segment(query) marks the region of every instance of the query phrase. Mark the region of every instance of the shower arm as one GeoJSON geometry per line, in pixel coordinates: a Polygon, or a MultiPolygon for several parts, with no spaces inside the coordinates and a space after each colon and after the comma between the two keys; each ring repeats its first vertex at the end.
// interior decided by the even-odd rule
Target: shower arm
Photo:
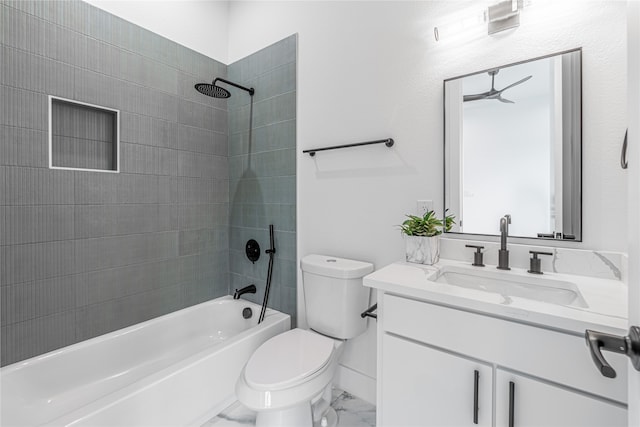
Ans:
{"type": "Polygon", "coordinates": [[[215,78],[212,84],[215,86],[217,81],[220,81],[235,87],[246,91],[249,92],[250,96],[253,96],[255,91],[254,88],[247,88],[225,79],[221,78],[215,78]]]}

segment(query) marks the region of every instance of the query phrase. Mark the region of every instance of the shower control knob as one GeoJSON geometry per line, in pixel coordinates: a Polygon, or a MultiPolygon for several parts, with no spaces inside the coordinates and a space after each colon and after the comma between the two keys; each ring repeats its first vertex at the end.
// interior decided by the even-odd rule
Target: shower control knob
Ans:
{"type": "Polygon", "coordinates": [[[247,258],[253,263],[259,259],[260,258],[260,254],[261,252],[260,247],[257,241],[253,239],[250,239],[246,244],[245,251],[247,258]]]}

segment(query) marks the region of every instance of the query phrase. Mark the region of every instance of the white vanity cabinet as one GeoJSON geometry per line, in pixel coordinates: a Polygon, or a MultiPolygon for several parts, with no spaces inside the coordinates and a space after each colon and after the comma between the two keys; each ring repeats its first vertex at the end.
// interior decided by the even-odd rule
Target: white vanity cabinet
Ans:
{"type": "Polygon", "coordinates": [[[496,426],[507,427],[511,425],[521,427],[564,427],[571,426],[582,427],[627,426],[627,411],[623,407],[593,396],[578,392],[556,385],[551,384],[497,368],[495,381],[496,395],[496,426]],[[514,420],[510,425],[510,415],[514,420]],[[513,411],[509,411],[512,405],[513,411]]]}
{"type": "Polygon", "coordinates": [[[602,377],[593,364],[583,337],[482,314],[385,293],[378,300],[378,426],[462,426],[531,427],[560,426],[626,426],[626,376],[627,362],[623,356],[607,353],[608,359],[619,375],[614,379],[602,377]],[[473,416],[477,406],[477,420],[473,416]]]}
{"type": "Polygon", "coordinates": [[[476,425],[488,427],[492,425],[492,395],[493,369],[490,365],[434,349],[428,346],[390,335],[385,335],[382,351],[382,375],[384,379],[384,396],[382,417],[378,425],[389,426],[469,426],[476,425]]]}

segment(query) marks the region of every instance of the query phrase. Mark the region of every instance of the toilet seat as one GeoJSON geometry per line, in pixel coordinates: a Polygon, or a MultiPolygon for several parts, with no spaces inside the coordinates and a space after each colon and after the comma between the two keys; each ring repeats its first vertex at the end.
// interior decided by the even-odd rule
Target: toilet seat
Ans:
{"type": "Polygon", "coordinates": [[[343,350],[343,343],[308,330],[294,329],[270,338],[257,349],[246,364],[236,384],[236,396],[243,405],[252,410],[260,412],[264,411],[285,410],[301,404],[309,405],[313,400],[322,395],[323,391],[330,385],[336,370],[338,360],[343,350]]]}
{"type": "Polygon", "coordinates": [[[263,343],[254,353],[249,360],[244,371],[244,378],[248,386],[256,390],[279,390],[295,386],[306,381],[323,370],[331,360],[334,349],[334,340],[315,333],[301,329],[293,329],[282,334],[276,336],[263,343]]]}

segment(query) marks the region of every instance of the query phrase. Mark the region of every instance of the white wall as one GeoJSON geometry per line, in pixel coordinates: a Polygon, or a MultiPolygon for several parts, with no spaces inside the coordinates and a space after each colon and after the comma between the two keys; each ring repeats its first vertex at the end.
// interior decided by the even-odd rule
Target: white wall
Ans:
{"type": "Polygon", "coordinates": [[[216,0],[84,0],[84,1],[140,26],[163,36],[221,62],[227,63],[228,33],[228,1],[216,0]]]}
{"type": "MultiPolygon", "coordinates": [[[[579,1],[536,0],[533,7],[523,13],[519,29],[491,37],[471,31],[458,37],[434,41],[432,28],[468,15],[475,16],[487,2],[397,2],[269,2],[230,2],[229,57],[230,63],[293,33],[299,33],[298,74],[298,254],[323,253],[371,261],[379,268],[403,257],[403,245],[397,227],[405,213],[414,212],[416,199],[434,199],[436,210],[442,210],[442,141],[443,135],[442,80],[450,77],[578,47],[583,47],[583,243],[574,243],[572,247],[617,251],[626,251],[626,177],[618,165],[621,141],[626,125],[626,3],[619,1],[579,1]],[[397,142],[391,150],[380,146],[320,153],[313,158],[301,154],[305,148],[391,137],[397,142]]],[[[351,343],[345,354],[345,365],[375,378],[375,337],[371,327],[368,333],[351,343]]]]}

